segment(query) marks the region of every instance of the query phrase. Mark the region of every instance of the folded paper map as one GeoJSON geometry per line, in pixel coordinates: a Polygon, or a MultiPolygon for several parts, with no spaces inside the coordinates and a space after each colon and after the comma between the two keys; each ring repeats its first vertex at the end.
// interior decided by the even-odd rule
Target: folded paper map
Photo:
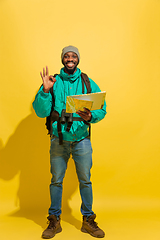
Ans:
{"type": "Polygon", "coordinates": [[[106,94],[106,92],[104,91],[102,92],[94,93],[78,95],[67,96],[66,107],[66,112],[69,113],[74,113],[78,111],[79,110],[84,110],[84,107],[90,109],[88,110],[93,110],[102,109],[103,107],[106,94]]]}

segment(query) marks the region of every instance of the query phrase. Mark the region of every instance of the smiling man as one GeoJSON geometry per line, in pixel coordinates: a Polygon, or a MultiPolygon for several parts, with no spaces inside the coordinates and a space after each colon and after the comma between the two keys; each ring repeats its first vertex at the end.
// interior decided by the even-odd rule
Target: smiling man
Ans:
{"type": "MultiPolygon", "coordinates": [[[[62,230],[60,222],[61,209],[62,191],[63,178],[64,178],[68,160],[71,153],[75,163],[77,175],[78,177],[82,202],[81,207],[81,211],[83,218],[81,232],[88,233],[94,237],[101,238],[105,236],[104,231],[100,229],[95,221],[96,216],[92,209],[93,198],[92,193],[92,184],[90,180],[90,172],[92,165],[92,148],[89,136],[88,126],[92,123],[97,123],[105,117],[106,111],[106,104],[104,104],[103,108],[98,110],[90,111],[86,109],[73,114],[72,123],[69,127],[68,124],[68,120],[63,125],[60,121],[63,115],[67,120],[69,116],[65,114],[66,104],[66,97],[72,95],[78,95],[84,93],[87,93],[87,86],[84,87],[84,92],[82,89],[82,75],[81,71],[77,66],[80,60],[80,55],[78,49],[73,46],[68,46],[62,49],[61,59],[64,66],[56,77],[50,76],[49,73],[48,67],[42,69],[44,73],[40,72],[43,84],[37,94],[33,103],[33,107],[37,115],[42,118],[47,117],[52,113],[56,114],[57,118],[51,123],[51,138],[50,155],[51,171],[52,177],[50,187],[51,204],[49,210],[49,217],[48,215],[49,224],[42,234],[42,238],[51,238],[55,236],[55,234],[61,232],[62,230]],[[54,102],[52,97],[51,90],[52,90],[54,98],[54,102]]],[[[89,78],[91,90],[91,93],[100,92],[100,89],[96,83],[89,78]]]]}
{"type": "Polygon", "coordinates": [[[78,50],[77,52],[76,50],[77,54],[73,52],[72,52],[73,50],[73,47],[69,46],[66,51],[66,48],[63,49],[62,54],[62,62],[64,66],[64,71],[67,73],[72,74],[76,71],[77,65],[78,65],[80,56],[77,55],[79,55],[78,50]],[[71,52],[67,52],[70,51],[71,49],[72,51],[71,52]]]}

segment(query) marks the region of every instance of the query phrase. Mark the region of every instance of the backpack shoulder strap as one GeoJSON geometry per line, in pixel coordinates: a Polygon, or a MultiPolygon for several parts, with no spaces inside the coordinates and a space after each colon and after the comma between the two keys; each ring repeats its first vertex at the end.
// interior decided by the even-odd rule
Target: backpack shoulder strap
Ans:
{"type": "MultiPolygon", "coordinates": [[[[84,82],[85,84],[87,89],[87,93],[91,93],[91,86],[90,81],[87,75],[88,74],[82,73],[81,72],[82,84],[82,92],[84,95],[84,82]]],[[[91,124],[89,123],[86,124],[89,126],[89,139],[91,136],[91,124]]]]}
{"type": "Polygon", "coordinates": [[[87,93],[91,93],[91,88],[89,79],[87,75],[88,74],[82,73],[81,72],[82,82],[82,92],[84,95],[84,84],[85,84],[87,89],[87,93]]]}
{"type": "MultiPolygon", "coordinates": [[[[52,133],[52,129],[51,120],[51,115],[53,111],[55,103],[55,100],[53,92],[53,88],[54,87],[50,88],[50,92],[52,96],[52,106],[50,115],[47,117],[46,118],[46,123],[45,124],[48,131],[48,135],[49,133],[51,137],[52,133]]],[[[59,74],[54,74],[53,78],[54,77],[55,77],[59,74]]]]}

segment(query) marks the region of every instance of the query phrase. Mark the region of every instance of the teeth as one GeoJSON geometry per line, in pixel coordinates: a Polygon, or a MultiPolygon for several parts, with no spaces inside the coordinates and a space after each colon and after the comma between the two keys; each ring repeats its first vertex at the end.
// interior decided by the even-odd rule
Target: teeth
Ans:
{"type": "Polygon", "coordinates": [[[68,63],[67,65],[71,67],[75,64],[72,63],[68,63]]]}

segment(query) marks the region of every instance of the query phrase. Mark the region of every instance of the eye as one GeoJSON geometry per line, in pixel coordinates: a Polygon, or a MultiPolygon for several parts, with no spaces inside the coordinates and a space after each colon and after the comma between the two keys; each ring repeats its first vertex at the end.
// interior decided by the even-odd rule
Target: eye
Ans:
{"type": "Polygon", "coordinates": [[[64,58],[68,59],[66,58],[70,57],[68,55],[64,55],[64,58]]]}

